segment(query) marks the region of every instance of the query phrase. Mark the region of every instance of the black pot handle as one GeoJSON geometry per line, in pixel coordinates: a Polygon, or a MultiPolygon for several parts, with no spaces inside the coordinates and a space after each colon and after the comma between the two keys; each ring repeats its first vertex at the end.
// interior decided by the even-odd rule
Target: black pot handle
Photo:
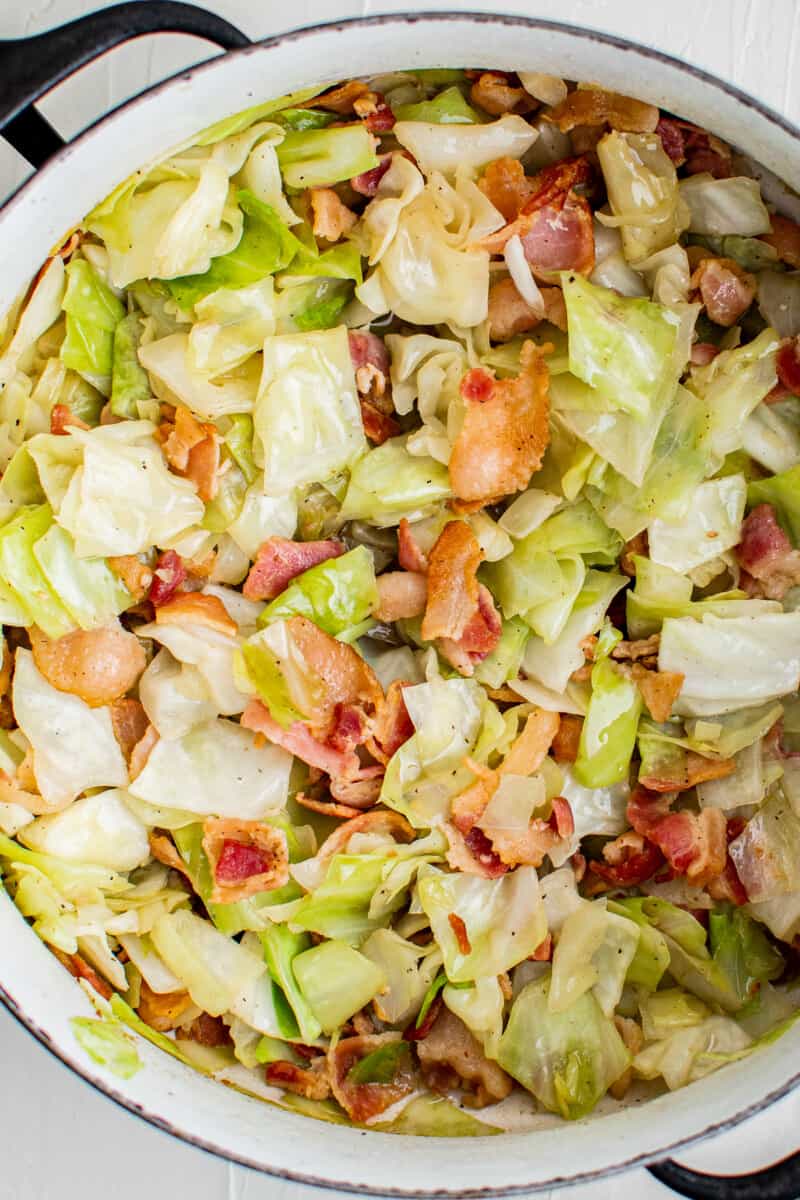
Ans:
{"type": "Polygon", "coordinates": [[[797,1200],[800,1195],[800,1152],[796,1152],[764,1169],[746,1175],[734,1176],[720,1176],[693,1171],[671,1160],[658,1163],[648,1168],[650,1172],[657,1180],[681,1195],[694,1200],[797,1200]]]}
{"type": "Polygon", "coordinates": [[[35,106],[34,102],[74,72],[116,46],[148,33],[171,32],[192,35],[214,43],[226,50],[246,47],[252,43],[240,30],[220,17],[194,5],[173,0],[135,0],[105,8],[43,33],[22,39],[0,40],[0,133],[35,167],[41,166],[52,154],[63,147],[64,141],[35,106]]]}

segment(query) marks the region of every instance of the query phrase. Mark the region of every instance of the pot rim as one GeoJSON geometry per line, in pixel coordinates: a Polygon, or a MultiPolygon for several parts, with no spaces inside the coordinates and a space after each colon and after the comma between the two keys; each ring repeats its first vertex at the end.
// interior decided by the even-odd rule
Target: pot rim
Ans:
{"type": "MultiPolygon", "coordinates": [[[[566,35],[648,59],[688,75],[723,94],[781,129],[800,146],[800,127],[741,88],[700,67],[648,45],[582,25],[525,15],[453,8],[445,11],[427,10],[411,13],[384,13],[321,21],[275,34],[240,49],[232,50],[177,72],[124,101],[98,117],[21,184],[0,204],[0,220],[22,203],[33,184],[58,172],[75,148],[91,140],[97,130],[121,114],[173,89],[177,83],[213,72],[223,60],[244,57],[326,33],[352,29],[445,22],[517,27],[566,35]]],[[[376,1188],[370,1185],[337,1182],[304,1172],[270,1166],[180,1128],[131,1099],[64,1050],[48,1033],[29,1017],[0,980],[0,1002],[10,1015],[55,1058],[89,1086],[149,1125],[211,1155],[272,1177],[330,1192],[405,1200],[418,1195],[424,1200],[500,1200],[505,1196],[516,1196],[595,1181],[641,1167],[731,1129],[769,1107],[800,1084],[800,1070],[771,1091],[730,1116],[660,1147],[627,1157],[614,1164],[575,1174],[558,1175],[532,1185],[516,1184],[500,1187],[440,1189],[410,1192],[401,1188],[376,1188]]]]}

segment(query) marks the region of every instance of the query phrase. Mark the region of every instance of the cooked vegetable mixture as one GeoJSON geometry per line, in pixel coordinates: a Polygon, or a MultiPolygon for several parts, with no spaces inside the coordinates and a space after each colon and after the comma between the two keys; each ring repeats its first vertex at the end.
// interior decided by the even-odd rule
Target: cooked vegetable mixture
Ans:
{"type": "Polygon", "coordinates": [[[86,1052],[127,1076],[142,1065],[126,1025],[175,1055],[250,1092],[318,1116],[410,1132],[479,1133],[503,1128],[512,1106],[582,1118],[603,1096],[680,1087],[752,1051],[788,1026],[800,1001],[800,363],[800,199],[764,169],[701,129],[637,100],[537,73],[433,69],[307,90],[229,118],[122,183],[44,264],[0,342],[0,616],[5,632],[0,683],[0,862],[5,890],[53,953],[96,997],[100,1018],[73,1023],[86,1052]]]}

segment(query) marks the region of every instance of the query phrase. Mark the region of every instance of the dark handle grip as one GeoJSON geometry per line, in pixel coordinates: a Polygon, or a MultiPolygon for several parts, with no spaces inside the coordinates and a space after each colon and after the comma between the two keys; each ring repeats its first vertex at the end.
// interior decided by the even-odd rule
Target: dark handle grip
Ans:
{"type": "Polygon", "coordinates": [[[671,1160],[658,1163],[648,1168],[650,1172],[657,1180],[681,1195],[694,1200],[797,1200],[800,1195],[800,1152],[796,1152],[764,1169],[746,1175],[736,1176],[719,1176],[694,1171],[671,1160]]]}
{"type": "Polygon", "coordinates": [[[240,30],[220,17],[194,5],[167,0],[137,0],[105,8],[43,33],[26,38],[0,41],[0,132],[33,166],[39,166],[65,143],[34,105],[35,101],[74,72],[116,46],[145,34],[171,32],[196,36],[228,50],[251,45],[250,41],[240,30]]]}

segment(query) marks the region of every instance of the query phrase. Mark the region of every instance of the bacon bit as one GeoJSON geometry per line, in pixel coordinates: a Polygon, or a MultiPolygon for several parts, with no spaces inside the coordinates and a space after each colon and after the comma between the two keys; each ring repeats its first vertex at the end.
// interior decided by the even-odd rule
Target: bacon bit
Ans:
{"type": "Polygon", "coordinates": [[[716,357],[719,352],[719,348],[712,343],[699,342],[692,345],[690,356],[690,361],[693,366],[706,366],[716,357]]]}
{"type": "Polygon", "coordinates": [[[129,764],[134,748],[146,734],[149,724],[148,718],[143,706],[138,699],[127,698],[113,700],[109,707],[113,732],[122,750],[126,760],[129,764]]]}
{"type": "Polygon", "coordinates": [[[394,1032],[377,1035],[362,1035],[342,1039],[329,1050],[327,1058],[333,1095],[354,1123],[361,1124],[381,1113],[414,1090],[415,1076],[409,1054],[405,1055],[407,1063],[400,1063],[393,1079],[388,1083],[369,1083],[357,1084],[350,1081],[348,1077],[353,1067],[370,1053],[386,1045],[398,1042],[401,1036],[394,1032]]]}
{"type": "Polygon", "coordinates": [[[612,887],[625,887],[636,886],[651,878],[664,863],[664,857],[660,849],[641,835],[634,832],[627,832],[611,842],[605,844],[602,851],[605,862],[592,861],[588,865],[590,871],[612,887]]]}
{"type": "Polygon", "coordinates": [[[193,482],[197,490],[198,497],[207,503],[217,495],[220,457],[220,440],[218,431],[214,423],[201,423],[184,404],[175,407],[174,422],[163,422],[156,431],[167,462],[174,473],[193,482]]]}
{"type": "Polygon", "coordinates": [[[362,423],[366,437],[376,446],[381,445],[386,441],[398,435],[401,431],[401,427],[395,419],[382,411],[369,401],[360,398],[360,404],[362,423]]]}
{"type": "Polygon", "coordinates": [[[706,808],[698,814],[685,810],[674,812],[670,811],[674,795],[662,795],[650,790],[640,782],[627,805],[627,818],[635,831],[656,845],[674,871],[685,876],[697,886],[703,886],[723,872],[727,859],[726,818],[720,809],[706,808]]]}
{"type": "Polygon", "coordinates": [[[156,608],[169,602],[188,577],[186,568],[180,556],[173,550],[166,550],[159,555],[155,567],[148,595],[149,600],[156,608]]]}
{"type": "Polygon", "coordinates": [[[568,326],[567,311],[562,289],[558,287],[541,287],[540,292],[545,306],[545,320],[563,332],[567,332],[568,326]]]}
{"type": "Polygon", "coordinates": [[[383,340],[378,336],[368,331],[350,330],[348,334],[349,349],[355,375],[357,389],[360,395],[367,398],[384,412],[389,413],[393,411],[390,398],[391,386],[389,382],[390,366],[389,352],[383,340]]]}
{"type": "Polygon", "coordinates": [[[608,126],[612,129],[626,132],[651,133],[656,131],[659,120],[659,111],[654,106],[624,95],[595,88],[572,90],[560,104],[544,112],[545,119],[557,125],[562,133],[568,133],[577,126],[608,126]]]}
{"type": "Polygon", "coordinates": [[[123,629],[119,622],[108,626],[90,630],[76,630],[57,639],[50,639],[35,625],[29,632],[34,660],[38,669],[54,688],[78,696],[91,707],[101,707],[121,697],[132,688],[146,667],[146,658],[143,647],[136,636],[123,629]]]}
{"type": "Polygon", "coordinates": [[[378,602],[374,615],[378,620],[389,623],[402,619],[413,618],[425,612],[428,588],[425,575],[407,571],[393,571],[377,576],[378,602]]]}
{"type": "Polygon", "coordinates": [[[154,725],[148,725],[146,732],[132,749],[129,764],[129,778],[131,782],[137,778],[144,768],[154,747],[159,739],[159,735],[154,725]]]}
{"type": "Polygon", "coordinates": [[[770,234],[764,235],[760,239],[775,249],[780,260],[786,263],[793,268],[800,268],[800,224],[781,214],[775,213],[769,215],[772,229],[770,234]]]}
{"type": "Polygon", "coordinates": [[[140,603],[147,595],[153,580],[153,572],[134,555],[110,556],[106,561],[108,566],[121,580],[130,593],[134,603],[140,603]]]}
{"type": "Polygon", "coordinates": [[[354,102],[354,110],[370,133],[377,134],[386,133],[393,129],[396,119],[391,108],[380,93],[369,93],[365,97],[358,99],[354,102]]]}
{"type": "Polygon", "coordinates": [[[570,857],[570,864],[572,867],[576,884],[579,884],[583,879],[585,875],[587,867],[587,860],[583,854],[577,852],[570,857]]]}
{"type": "Polygon", "coordinates": [[[571,837],[575,830],[573,813],[569,802],[565,797],[557,796],[552,799],[552,812],[549,824],[557,833],[560,838],[565,839],[571,837]]]}
{"type": "Polygon", "coordinates": [[[440,991],[434,998],[419,1026],[413,1021],[403,1032],[403,1040],[409,1042],[416,1042],[424,1040],[430,1033],[442,1009],[444,1003],[440,991]]]}
{"type": "Polygon", "coordinates": [[[480,372],[488,381],[488,391],[482,400],[475,398],[473,387],[464,385],[481,369],[469,371],[462,385],[462,395],[467,402],[463,426],[455,441],[450,461],[450,475],[454,493],[460,500],[489,502],[507,494],[524,489],[539,466],[549,441],[549,373],[544,357],[544,350],[527,341],[521,351],[521,371],[517,377],[499,380],[484,372],[480,372]]]}
{"type": "Polygon", "coordinates": [[[141,1019],[152,1028],[161,1033],[167,1033],[177,1028],[183,1015],[192,1007],[192,1001],[188,991],[180,991],[163,994],[154,993],[143,978],[140,984],[140,996],[137,1011],[141,1019]]]}
{"type": "Polygon", "coordinates": [[[499,770],[501,774],[530,775],[539,770],[558,732],[560,723],[565,718],[535,706],[527,718],[525,726],[513,743],[499,770]]]}
{"type": "Polygon", "coordinates": [[[471,676],[476,662],[482,661],[497,645],[502,633],[502,620],[494,604],[493,597],[484,584],[478,584],[478,607],[468,622],[460,639],[442,638],[437,640],[436,645],[443,657],[465,676],[471,676]]]}
{"type": "Polygon", "coordinates": [[[508,868],[494,848],[490,840],[481,828],[476,825],[466,833],[463,839],[466,849],[481,868],[479,873],[488,878],[495,878],[507,872],[508,868]]]}
{"type": "Polygon", "coordinates": [[[742,524],[740,545],[736,548],[737,559],[741,566],[759,585],[750,589],[768,598],[782,600],[788,590],[800,581],[800,551],[793,549],[789,538],[778,523],[773,505],[762,503],[751,511],[742,524]]]}
{"type": "Polygon", "coordinates": [[[779,347],[776,359],[776,367],[779,382],[793,395],[800,395],[800,334],[794,337],[784,340],[779,347]]]}
{"type": "Polygon", "coordinates": [[[242,588],[244,596],[252,600],[272,600],[285,590],[292,580],[314,566],[343,554],[345,550],[343,543],[333,539],[321,541],[303,542],[274,536],[267,539],[260,547],[255,561],[242,588]]]}
{"type": "Polygon", "coordinates": [[[358,779],[349,779],[332,777],[329,782],[331,796],[339,805],[355,810],[354,815],[359,815],[362,810],[369,808],[378,801],[382,787],[384,774],[383,763],[360,769],[358,779]]]}
{"type": "Polygon", "coordinates": [[[158,606],[155,611],[156,624],[189,624],[202,626],[231,637],[235,637],[238,630],[236,623],[230,616],[218,596],[196,592],[178,593],[166,603],[158,606]]]}
{"type": "Polygon", "coordinates": [[[488,309],[489,335],[493,342],[505,342],[522,332],[528,332],[541,323],[543,317],[526,302],[519,292],[513,279],[507,278],[491,285],[489,290],[488,309]]]}
{"type": "Polygon", "coordinates": [[[326,1059],[319,1058],[308,1068],[300,1067],[288,1061],[280,1060],[267,1064],[264,1072],[268,1084],[279,1087],[308,1099],[320,1101],[329,1098],[331,1090],[326,1059]]]}
{"type": "Polygon", "coordinates": [[[332,726],[328,734],[328,744],[338,751],[348,752],[364,742],[367,736],[368,724],[365,713],[359,706],[348,703],[340,703],[335,706],[332,726]]]}
{"type": "Polygon", "coordinates": [[[214,1017],[204,1011],[187,1026],[183,1027],[181,1032],[182,1037],[208,1047],[217,1047],[231,1044],[231,1038],[228,1028],[220,1017],[214,1017]]]}
{"type": "Polygon", "coordinates": [[[387,691],[383,702],[379,705],[372,727],[372,734],[366,745],[370,752],[379,762],[387,763],[397,751],[414,733],[414,726],[406,707],[403,691],[408,684],[401,680],[393,680],[387,691]]]}
{"type": "Polygon", "coordinates": [[[317,860],[322,863],[326,862],[336,854],[344,851],[353,835],[357,833],[392,837],[394,840],[406,843],[413,841],[416,835],[414,829],[402,815],[391,810],[381,809],[363,813],[339,826],[323,843],[317,853],[317,860]]]}
{"type": "Polygon", "coordinates": [[[552,936],[549,932],[531,956],[529,956],[529,961],[544,962],[548,962],[552,960],[553,948],[553,941],[552,936]]]}
{"type": "Polygon", "coordinates": [[[719,325],[726,327],[734,325],[753,303],[757,289],[757,281],[753,275],[745,271],[733,259],[709,257],[704,257],[692,274],[690,282],[692,288],[697,290],[710,320],[719,325]]]}
{"type": "Polygon", "coordinates": [[[369,89],[365,83],[357,80],[351,80],[326,92],[308,102],[309,106],[335,112],[341,115],[353,114],[355,101],[370,94],[369,89]]]}
{"type": "Polygon", "coordinates": [[[108,1001],[114,994],[114,989],[78,954],[68,954],[51,945],[48,947],[70,974],[76,979],[86,981],[99,994],[108,1001]]]}
{"type": "Polygon", "coordinates": [[[536,183],[533,178],[526,176],[521,162],[517,159],[505,156],[488,163],[478,184],[480,189],[498,210],[507,222],[512,222],[517,217],[525,203],[536,189],[536,183]]]}
{"type": "MultiPolygon", "coordinates": [[[[707,886],[707,890],[712,899],[729,902],[739,906],[747,903],[748,899],[747,893],[741,881],[728,849],[725,869],[717,879],[711,880],[707,886]]],[[[727,820],[726,839],[728,845],[740,835],[747,823],[741,818],[735,818],[727,820]]]]}
{"type": "Polygon", "coordinates": [[[466,836],[481,818],[499,784],[499,772],[481,767],[470,759],[466,759],[465,764],[479,776],[474,783],[452,799],[451,806],[452,822],[459,832],[466,836]]]}
{"type": "Polygon", "coordinates": [[[401,518],[398,528],[398,562],[405,571],[427,574],[429,567],[428,558],[421,550],[412,533],[410,524],[406,518],[401,518]]]}
{"type": "Polygon", "coordinates": [[[251,700],[241,717],[241,726],[262,733],[272,743],[281,747],[307,764],[331,775],[348,779],[357,778],[361,767],[357,754],[337,751],[315,738],[304,721],[296,721],[286,730],[273,719],[267,707],[259,700],[251,700]]]}
{"type": "Polygon", "coordinates": [[[512,1090],[513,1082],[497,1063],[487,1058],[477,1040],[463,1022],[444,1005],[427,1038],[418,1043],[417,1050],[423,1076],[428,1087],[435,1092],[446,1092],[457,1086],[468,1093],[470,1106],[483,1107],[504,1099],[512,1090]]]}
{"type": "Polygon", "coordinates": [[[332,800],[326,801],[313,798],[300,791],[294,798],[300,806],[325,816],[337,819],[350,819],[360,815],[360,810],[345,804],[339,803],[332,800]]]}
{"type": "Polygon", "coordinates": [[[664,793],[688,790],[699,783],[728,776],[735,770],[735,759],[717,760],[706,758],[692,751],[688,751],[684,762],[674,764],[671,775],[640,776],[639,783],[645,788],[655,792],[664,793]]]}
{"type": "Polygon", "coordinates": [[[673,705],[680,693],[684,678],[683,673],[654,671],[648,670],[638,662],[632,665],[632,677],[652,718],[659,723],[667,722],[671,713],[673,705]]]}
{"type": "Polygon", "coordinates": [[[213,903],[235,903],[248,897],[283,887],[289,880],[289,860],[286,836],[283,831],[258,821],[223,818],[206,818],[203,824],[203,849],[209,861],[214,885],[210,898],[213,903]]]}
{"type": "Polygon", "coordinates": [[[470,97],[473,103],[491,115],[499,117],[507,113],[526,113],[537,107],[537,101],[527,93],[523,87],[510,85],[507,74],[499,72],[483,72],[471,86],[470,97]]]}
{"type": "Polygon", "coordinates": [[[51,411],[50,418],[50,432],[54,435],[68,435],[69,427],[85,430],[89,430],[91,426],[75,415],[66,404],[56,404],[51,411]]]}
{"type": "Polygon", "coordinates": [[[358,219],[356,214],[344,204],[334,189],[325,187],[311,188],[308,192],[312,217],[312,229],[315,236],[332,243],[337,242],[352,229],[358,219]]]}
{"type": "Polygon", "coordinates": [[[167,867],[181,874],[191,883],[189,872],[187,866],[177,850],[171,837],[166,833],[150,831],[148,838],[150,850],[153,857],[167,867]]]}
{"type": "Polygon", "coordinates": [[[685,155],[684,138],[680,122],[661,116],[655,130],[661,140],[663,149],[676,167],[682,165],[686,160],[685,155]]]}
{"type": "Polygon", "coordinates": [[[372,716],[382,703],[384,695],[375,673],[353,647],[328,635],[312,622],[303,617],[295,616],[286,621],[289,634],[311,672],[325,687],[321,689],[314,716],[314,726],[329,728],[335,717],[337,704],[361,705],[367,716],[372,716]]]}
{"type": "MultiPolygon", "coordinates": [[[[644,1040],[641,1028],[635,1020],[615,1015],[614,1020],[615,1025],[625,1045],[633,1057],[641,1050],[644,1040]]],[[[630,1065],[609,1087],[610,1094],[617,1100],[623,1100],[633,1081],[633,1069],[630,1065]]]]}
{"type": "Polygon", "coordinates": [[[465,521],[451,521],[446,524],[430,552],[426,607],[421,629],[423,640],[430,641],[442,637],[459,641],[470,619],[478,609],[478,589],[477,570],[484,556],[479,544],[470,526],[465,521]]]}
{"type": "MultiPolygon", "coordinates": [[[[611,652],[611,657],[616,660],[621,661],[627,660],[634,661],[651,658],[658,655],[660,644],[660,634],[656,633],[646,638],[629,641],[623,639],[615,645],[611,652]]],[[[594,658],[593,652],[586,657],[594,658]]]]}
{"type": "Polygon", "coordinates": [[[583,725],[583,718],[577,715],[561,714],[560,723],[552,744],[553,756],[556,762],[574,762],[577,758],[579,746],[583,725]]]}
{"type": "Polygon", "coordinates": [[[377,192],[379,183],[391,166],[392,158],[391,153],[380,157],[378,166],[350,179],[350,186],[356,192],[370,198],[374,197],[377,192]]]}
{"type": "Polygon", "coordinates": [[[469,955],[472,949],[466,926],[462,918],[457,914],[453,912],[448,914],[448,922],[454,934],[460,952],[465,955],[469,955]]]}
{"type": "Polygon", "coordinates": [[[635,577],[636,573],[634,556],[647,557],[649,550],[648,536],[646,530],[637,534],[625,543],[620,560],[620,568],[624,574],[631,578],[635,577]]]}
{"type": "Polygon", "coordinates": [[[56,252],[57,256],[62,258],[63,261],[68,261],[81,244],[83,236],[80,230],[75,230],[66,240],[56,252]]]}
{"type": "Polygon", "coordinates": [[[5,696],[8,692],[10,688],[13,670],[13,659],[9,645],[6,643],[3,647],[2,659],[0,662],[0,696],[5,696]]]}

